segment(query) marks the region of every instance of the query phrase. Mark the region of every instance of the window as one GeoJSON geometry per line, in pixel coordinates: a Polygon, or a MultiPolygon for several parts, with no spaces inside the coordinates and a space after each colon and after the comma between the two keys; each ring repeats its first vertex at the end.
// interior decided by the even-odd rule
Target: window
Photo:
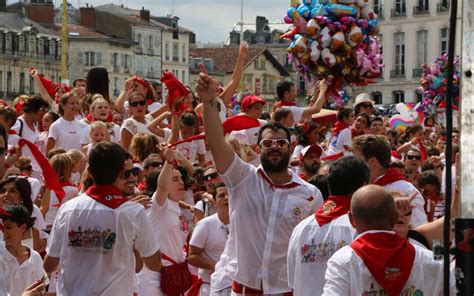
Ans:
{"type": "Polygon", "coordinates": [[[30,76],[29,79],[29,88],[30,94],[36,93],[35,92],[35,83],[34,78],[30,76]]]}
{"type": "Polygon", "coordinates": [[[383,0],[374,0],[373,9],[374,13],[375,13],[380,16],[383,16],[383,0]]]}
{"type": "Polygon", "coordinates": [[[405,34],[402,32],[400,32],[395,34],[394,38],[395,42],[395,67],[396,75],[404,75],[405,73],[405,34]]]}
{"type": "Polygon", "coordinates": [[[186,76],[186,71],[183,70],[182,72],[181,83],[186,84],[186,78],[185,80],[186,76]]]}
{"type": "Polygon", "coordinates": [[[173,31],[173,39],[178,40],[179,40],[179,33],[177,29],[173,31]]]}
{"type": "Polygon", "coordinates": [[[419,31],[418,31],[416,36],[417,48],[417,66],[420,67],[422,65],[427,63],[428,47],[428,31],[426,30],[421,30],[419,31]]]}
{"type": "Polygon", "coordinates": [[[182,44],[182,62],[185,63],[186,63],[186,54],[187,56],[186,52],[186,48],[185,44],[182,44]]]}
{"type": "Polygon", "coordinates": [[[382,93],[378,91],[376,91],[371,93],[373,101],[376,103],[374,104],[382,104],[382,93]]]}
{"type": "Polygon", "coordinates": [[[119,64],[119,54],[117,53],[112,53],[111,56],[111,65],[115,67],[117,67],[119,64]]]}
{"type": "Polygon", "coordinates": [[[394,102],[395,103],[401,103],[405,102],[404,93],[405,92],[401,90],[397,90],[393,92],[394,102]]]}
{"type": "Polygon", "coordinates": [[[265,69],[266,61],[267,60],[263,59],[260,61],[260,69],[265,70],[266,68],[265,69]]]}
{"type": "Polygon", "coordinates": [[[23,72],[21,72],[19,78],[19,90],[21,94],[24,94],[25,92],[25,73],[23,72]]]}
{"type": "Polygon", "coordinates": [[[395,13],[399,15],[405,15],[406,13],[406,0],[396,0],[395,3],[395,13]]]}
{"type": "Polygon", "coordinates": [[[449,29],[447,28],[442,28],[440,31],[440,43],[441,41],[440,47],[441,51],[441,55],[447,53],[448,49],[449,31],[449,29]]]}
{"type": "Polygon", "coordinates": [[[165,44],[165,54],[166,60],[170,60],[169,51],[169,44],[167,41],[165,44]]]}
{"type": "Polygon", "coordinates": [[[254,66],[255,70],[259,70],[260,68],[260,64],[258,60],[255,60],[254,62],[254,66]]]}
{"type": "Polygon", "coordinates": [[[137,38],[138,48],[142,48],[142,36],[141,34],[137,34],[137,38]]]}
{"type": "Polygon", "coordinates": [[[102,62],[102,57],[100,52],[85,52],[84,55],[84,63],[86,67],[91,67],[96,65],[100,65],[102,62]]]}
{"type": "Polygon", "coordinates": [[[13,72],[9,71],[7,73],[7,79],[6,84],[7,84],[6,86],[7,92],[11,92],[12,90],[12,73],[13,72]]]}
{"type": "Polygon", "coordinates": [[[148,39],[148,49],[153,49],[153,36],[149,36],[148,39]]]}
{"type": "Polygon", "coordinates": [[[417,2],[418,4],[418,8],[419,6],[420,11],[425,11],[429,10],[429,0],[418,0],[417,2]]]}
{"type": "Polygon", "coordinates": [[[173,58],[173,61],[178,62],[179,60],[179,44],[177,43],[173,43],[173,50],[172,54],[173,58]]]}

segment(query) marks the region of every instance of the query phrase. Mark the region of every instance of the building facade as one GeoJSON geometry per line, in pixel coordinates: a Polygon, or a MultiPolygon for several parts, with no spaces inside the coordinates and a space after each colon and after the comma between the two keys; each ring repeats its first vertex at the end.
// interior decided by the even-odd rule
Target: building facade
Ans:
{"type": "Polygon", "coordinates": [[[29,72],[31,68],[37,69],[40,74],[55,80],[60,80],[60,66],[61,44],[59,36],[54,32],[27,18],[21,16],[16,13],[12,13],[0,12],[0,98],[13,99],[20,94],[31,94],[36,92],[33,79],[30,77],[29,72]]]}
{"type": "MultiPolygon", "coordinates": [[[[402,102],[415,102],[421,100],[421,95],[416,91],[420,84],[420,79],[423,73],[421,68],[423,64],[431,64],[441,55],[447,52],[449,31],[449,15],[450,5],[449,0],[369,0],[369,4],[379,16],[379,36],[383,45],[384,64],[383,75],[376,83],[365,87],[352,87],[352,96],[365,92],[370,93],[377,104],[388,104],[402,102]]],[[[455,45],[456,49],[455,54],[459,55],[461,43],[461,5],[459,4],[455,45]]]]}

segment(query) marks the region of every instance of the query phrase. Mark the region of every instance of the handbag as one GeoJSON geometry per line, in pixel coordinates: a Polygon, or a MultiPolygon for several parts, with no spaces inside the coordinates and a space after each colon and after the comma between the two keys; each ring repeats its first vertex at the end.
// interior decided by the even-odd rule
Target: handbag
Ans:
{"type": "Polygon", "coordinates": [[[161,277],[160,283],[161,289],[164,294],[172,296],[175,295],[181,295],[185,293],[192,285],[192,276],[188,268],[187,260],[181,263],[177,263],[165,254],[161,254],[163,260],[167,260],[173,264],[170,266],[162,266],[160,271],[161,277]]]}

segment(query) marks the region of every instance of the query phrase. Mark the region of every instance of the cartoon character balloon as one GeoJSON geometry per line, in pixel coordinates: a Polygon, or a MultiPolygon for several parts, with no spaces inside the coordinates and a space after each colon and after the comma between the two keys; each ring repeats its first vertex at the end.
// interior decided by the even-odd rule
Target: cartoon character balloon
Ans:
{"type": "Polygon", "coordinates": [[[291,39],[291,44],[288,49],[289,59],[302,76],[310,83],[325,78],[330,84],[328,91],[329,95],[340,107],[344,102],[340,94],[344,85],[365,85],[373,82],[381,75],[382,63],[381,45],[377,37],[377,29],[378,17],[367,3],[367,0],[302,0],[294,6],[289,8],[285,17],[285,22],[294,25],[281,38],[291,39]]]}
{"type": "Polygon", "coordinates": [[[398,103],[396,106],[396,110],[400,113],[392,116],[389,122],[389,127],[397,129],[403,133],[407,127],[417,124],[422,124],[424,117],[423,113],[418,109],[419,105],[415,106],[409,103],[406,104],[402,103],[398,103]]]}

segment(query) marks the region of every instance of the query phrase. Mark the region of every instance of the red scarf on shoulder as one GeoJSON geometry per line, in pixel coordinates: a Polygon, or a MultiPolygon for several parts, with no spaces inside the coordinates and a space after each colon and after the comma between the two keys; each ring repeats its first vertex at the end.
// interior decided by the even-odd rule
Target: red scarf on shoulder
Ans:
{"type": "Polygon", "coordinates": [[[278,101],[275,105],[275,107],[276,109],[284,107],[296,106],[296,102],[288,102],[280,100],[281,101],[278,101]]]}
{"type": "Polygon", "coordinates": [[[336,136],[338,134],[343,130],[347,128],[349,128],[349,126],[344,122],[343,122],[338,121],[334,124],[331,136],[332,137],[336,136]]]}
{"type": "Polygon", "coordinates": [[[405,239],[394,233],[378,232],[363,234],[349,245],[362,260],[367,267],[374,278],[381,287],[391,296],[399,296],[409,277],[413,266],[415,255],[415,248],[405,239]]]}
{"type": "Polygon", "coordinates": [[[422,162],[423,161],[427,159],[427,155],[423,142],[419,139],[418,138],[418,143],[417,143],[419,147],[421,158],[422,162]]]}
{"type": "Polygon", "coordinates": [[[385,186],[394,182],[401,180],[407,181],[407,180],[403,174],[396,168],[389,168],[384,175],[375,181],[374,184],[381,186],[385,186]]]}
{"type": "Polygon", "coordinates": [[[350,209],[350,205],[351,197],[347,196],[332,195],[328,197],[328,198],[322,206],[317,210],[315,214],[315,218],[321,227],[327,224],[341,216],[348,213],[350,209]]]}
{"type": "Polygon", "coordinates": [[[122,193],[120,189],[114,185],[98,185],[89,187],[85,193],[93,199],[102,204],[110,208],[115,209],[119,207],[124,203],[128,201],[128,199],[122,195],[122,193]]]}

